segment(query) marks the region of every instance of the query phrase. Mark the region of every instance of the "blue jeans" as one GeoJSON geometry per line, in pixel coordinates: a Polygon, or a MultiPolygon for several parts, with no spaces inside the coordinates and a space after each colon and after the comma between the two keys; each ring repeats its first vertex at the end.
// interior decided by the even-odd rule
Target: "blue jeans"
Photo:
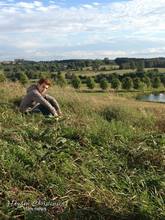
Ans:
{"type": "Polygon", "coordinates": [[[31,112],[32,113],[41,113],[46,116],[54,115],[44,106],[45,105],[40,104],[34,108],[31,112]]]}

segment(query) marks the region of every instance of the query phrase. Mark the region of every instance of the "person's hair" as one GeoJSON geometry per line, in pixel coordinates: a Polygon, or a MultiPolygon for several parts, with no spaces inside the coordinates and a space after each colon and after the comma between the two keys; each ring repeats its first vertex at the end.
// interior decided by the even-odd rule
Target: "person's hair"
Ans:
{"type": "Polygon", "coordinates": [[[46,79],[42,78],[38,81],[38,85],[39,83],[40,85],[44,83],[49,86],[51,86],[51,83],[49,79],[46,79]]]}

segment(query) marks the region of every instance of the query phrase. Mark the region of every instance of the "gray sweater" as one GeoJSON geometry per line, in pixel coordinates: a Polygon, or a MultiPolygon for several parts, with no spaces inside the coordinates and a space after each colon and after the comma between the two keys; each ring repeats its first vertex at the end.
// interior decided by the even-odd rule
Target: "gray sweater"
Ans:
{"type": "Polygon", "coordinates": [[[21,112],[25,112],[32,111],[37,105],[41,104],[45,106],[53,115],[57,115],[57,112],[55,111],[60,111],[60,108],[58,103],[52,96],[45,94],[47,95],[43,95],[38,91],[37,86],[38,85],[32,85],[27,89],[27,93],[22,100],[20,106],[20,110],[21,112]]]}

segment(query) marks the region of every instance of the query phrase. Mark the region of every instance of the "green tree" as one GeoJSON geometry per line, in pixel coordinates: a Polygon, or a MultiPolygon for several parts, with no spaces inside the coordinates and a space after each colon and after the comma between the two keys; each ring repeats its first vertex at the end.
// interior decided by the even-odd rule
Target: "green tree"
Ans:
{"type": "Polygon", "coordinates": [[[105,57],[103,60],[103,62],[106,64],[104,65],[108,65],[110,62],[109,58],[105,57]]]}
{"type": "Polygon", "coordinates": [[[165,87],[165,77],[164,75],[161,79],[161,81],[164,87],[165,87]]]}
{"type": "Polygon", "coordinates": [[[145,67],[144,60],[142,60],[138,62],[137,65],[137,72],[143,72],[145,67]]]}
{"type": "Polygon", "coordinates": [[[57,77],[57,81],[56,79],[57,86],[58,84],[61,88],[62,87],[66,86],[67,82],[65,78],[62,74],[58,74],[57,77]]]}
{"type": "Polygon", "coordinates": [[[136,65],[134,61],[131,61],[130,64],[130,69],[134,69],[132,70],[136,69],[136,65]]]}
{"type": "Polygon", "coordinates": [[[28,83],[29,80],[27,76],[24,72],[21,72],[19,75],[19,81],[22,82],[20,83],[24,85],[28,83]]]}
{"type": "Polygon", "coordinates": [[[100,81],[100,87],[102,90],[106,90],[108,87],[108,82],[106,78],[102,78],[100,81]]]}
{"type": "Polygon", "coordinates": [[[101,64],[101,61],[97,59],[93,61],[92,66],[92,70],[94,71],[98,71],[101,64]]]}
{"type": "Polygon", "coordinates": [[[161,84],[161,81],[159,77],[155,77],[154,79],[153,77],[152,84],[153,88],[159,88],[161,84]]]}
{"type": "Polygon", "coordinates": [[[129,77],[127,77],[123,79],[122,82],[122,88],[125,89],[129,90],[133,88],[133,82],[131,78],[129,77]]]}
{"type": "Polygon", "coordinates": [[[78,76],[74,76],[71,82],[72,86],[76,89],[79,89],[81,85],[81,81],[79,77],[78,76]]]}
{"type": "Polygon", "coordinates": [[[39,76],[40,74],[40,78],[51,78],[51,73],[46,71],[47,72],[40,72],[39,76]]]}
{"type": "Polygon", "coordinates": [[[133,79],[133,88],[136,89],[143,89],[147,86],[146,85],[142,80],[141,82],[141,79],[137,77],[133,79]]]}
{"type": "Polygon", "coordinates": [[[141,82],[140,78],[137,77],[133,79],[133,88],[136,89],[140,89],[141,87],[141,82]]]}
{"type": "Polygon", "coordinates": [[[146,76],[147,77],[143,77],[142,80],[146,85],[148,88],[151,87],[151,82],[150,78],[146,76]]]}
{"type": "Polygon", "coordinates": [[[90,89],[94,89],[95,85],[95,82],[93,78],[89,77],[88,76],[86,83],[87,87],[90,89]]]}
{"type": "Polygon", "coordinates": [[[159,69],[155,68],[153,70],[154,73],[159,73],[159,69]]]}
{"type": "Polygon", "coordinates": [[[119,89],[121,85],[121,83],[119,79],[118,78],[114,78],[113,80],[112,78],[111,87],[114,89],[119,89]]]}
{"type": "Polygon", "coordinates": [[[4,73],[1,72],[0,75],[0,82],[5,82],[6,80],[6,75],[5,77],[4,73]]]}

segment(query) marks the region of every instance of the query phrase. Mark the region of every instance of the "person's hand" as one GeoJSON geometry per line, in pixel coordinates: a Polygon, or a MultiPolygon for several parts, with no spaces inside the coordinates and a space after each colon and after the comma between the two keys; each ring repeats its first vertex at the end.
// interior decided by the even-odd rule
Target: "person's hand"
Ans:
{"type": "Polygon", "coordinates": [[[62,112],[61,111],[57,111],[58,115],[58,116],[62,116],[62,112]]]}
{"type": "Polygon", "coordinates": [[[56,111],[54,115],[52,116],[57,117],[59,116],[57,112],[56,111]]]}

